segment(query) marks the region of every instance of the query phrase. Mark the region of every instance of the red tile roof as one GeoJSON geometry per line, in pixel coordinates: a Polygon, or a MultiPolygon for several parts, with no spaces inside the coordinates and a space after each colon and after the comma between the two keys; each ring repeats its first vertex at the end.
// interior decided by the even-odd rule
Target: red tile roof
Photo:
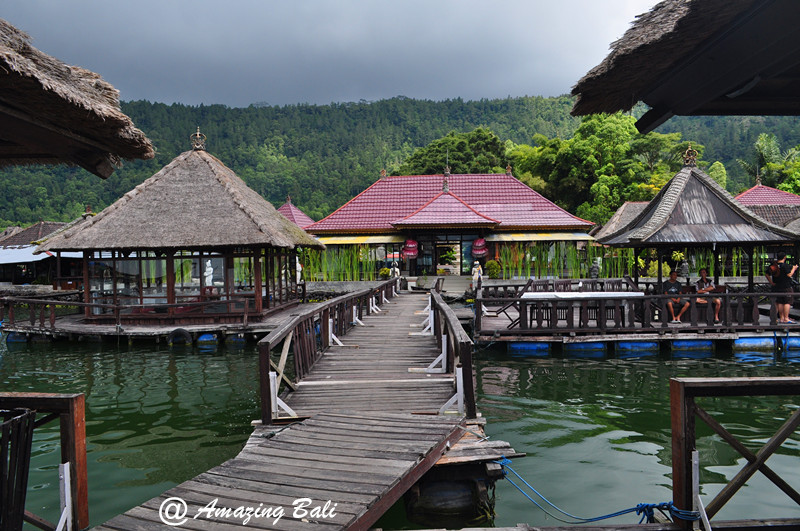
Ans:
{"type": "MultiPolygon", "coordinates": [[[[522,230],[589,229],[594,223],[574,216],[562,209],[509,174],[454,174],[448,176],[448,186],[450,194],[469,207],[470,212],[463,211],[464,220],[474,219],[475,214],[498,222],[496,230],[522,230]]],[[[307,228],[308,232],[315,234],[331,233],[378,232],[395,231],[392,224],[417,212],[442,194],[444,174],[433,175],[393,176],[382,178],[330,215],[307,228]]],[[[459,225],[458,217],[451,211],[448,220],[459,225]]]]}
{"type": "Polygon", "coordinates": [[[315,222],[301,210],[292,204],[290,200],[289,200],[280,207],[277,210],[285,217],[300,227],[304,229],[315,222]]]}
{"type": "Polygon", "coordinates": [[[448,192],[441,192],[418,210],[402,219],[391,223],[396,227],[451,226],[480,226],[493,227],[500,222],[490,218],[476,211],[459,198],[448,192]]]}
{"type": "Polygon", "coordinates": [[[800,205],[800,196],[764,185],[758,184],[753,187],[743,192],[734,198],[745,206],[760,205],[800,205]]]}

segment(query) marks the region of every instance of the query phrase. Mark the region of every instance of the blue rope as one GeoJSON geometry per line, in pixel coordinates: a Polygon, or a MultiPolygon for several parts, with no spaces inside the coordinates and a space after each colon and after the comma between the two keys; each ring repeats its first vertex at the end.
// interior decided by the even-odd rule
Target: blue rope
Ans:
{"type": "Polygon", "coordinates": [[[668,511],[673,517],[684,520],[693,521],[700,519],[698,512],[683,510],[676,508],[671,501],[655,504],[640,503],[636,506],[605,515],[592,518],[585,518],[573,515],[564,511],[548,500],[523,478],[510,466],[511,461],[504,456],[499,460],[493,462],[502,465],[505,478],[530,501],[549,516],[561,522],[571,524],[589,523],[633,513],[641,516],[639,525],[646,521],[650,523],[654,522],[654,510],[668,511]],[[511,472],[549,507],[572,520],[567,520],[550,511],[537,502],[509,477],[507,471],[511,472]]]}

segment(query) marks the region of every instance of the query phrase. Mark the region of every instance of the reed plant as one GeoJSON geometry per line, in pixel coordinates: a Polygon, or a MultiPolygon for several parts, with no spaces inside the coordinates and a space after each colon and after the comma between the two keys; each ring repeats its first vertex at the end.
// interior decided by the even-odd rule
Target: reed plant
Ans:
{"type": "Polygon", "coordinates": [[[566,269],[565,278],[582,278],[581,261],[577,247],[577,245],[573,244],[571,245],[567,245],[565,249],[566,269]]]}
{"type": "Polygon", "coordinates": [[[499,250],[500,259],[500,263],[502,270],[502,279],[509,279],[511,276],[511,250],[507,244],[503,244],[499,250]]]}

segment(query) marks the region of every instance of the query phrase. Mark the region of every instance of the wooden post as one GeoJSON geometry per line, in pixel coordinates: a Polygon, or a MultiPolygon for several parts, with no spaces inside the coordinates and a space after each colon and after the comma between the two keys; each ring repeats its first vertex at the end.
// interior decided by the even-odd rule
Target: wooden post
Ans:
{"type": "Polygon", "coordinates": [[[460,355],[460,359],[464,375],[463,384],[465,411],[467,417],[473,419],[477,417],[477,412],[475,394],[475,385],[473,373],[472,352],[472,343],[468,341],[460,341],[458,347],[460,355]]]}
{"type": "Polygon", "coordinates": [[[84,311],[86,317],[90,317],[92,309],[88,304],[91,302],[91,286],[89,278],[89,251],[84,251],[83,256],[83,279],[84,301],[87,305],[84,311]]]}
{"type": "Polygon", "coordinates": [[[69,462],[73,493],[73,528],[78,529],[85,529],[89,525],[88,502],[88,483],[86,449],[85,422],[85,394],[78,394],[70,400],[68,410],[60,414],[61,430],[61,447],[62,463],[69,462]]]}
{"type": "MultiPolygon", "coordinates": [[[[695,448],[694,431],[694,401],[692,397],[687,397],[684,382],[674,379],[670,379],[670,394],[672,445],[673,502],[676,508],[687,511],[692,511],[693,505],[691,484],[692,472],[692,464],[691,455],[695,448]]],[[[692,522],[679,520],[677,522],[683,529],[688,530],[692,528],[692,522]]]]}
{"type": "Polygon", "coordinates": [[[261,248],[259,248],[254,250],[253,255],[254,288],[255,302],[255,309],[257,314],[261,313],[263,309],[263,298],[261,258],[262,252],[261,248]]]}
{"type": "Polygon", "coordinates": [[[269,375],[271,345],[266,342],[262,341],[258,343],[259,353],[259,383],[260,389],[261,421],[263,425],[272,425],[272,412],[271,395],[269,375]]]}
{"type": "MultiPolygon", "coordinates": [[[[175,274],[174,259],[175,257],[174,252],[167,252],[166,257],[166,273],[167,279],[166,283],[167,297],[167,304],[172,305],[176,303],[175,284],[175,274]]],[[[168,314],[174,315],[175,311],[175,306],[168,306],[168,314]]]]}

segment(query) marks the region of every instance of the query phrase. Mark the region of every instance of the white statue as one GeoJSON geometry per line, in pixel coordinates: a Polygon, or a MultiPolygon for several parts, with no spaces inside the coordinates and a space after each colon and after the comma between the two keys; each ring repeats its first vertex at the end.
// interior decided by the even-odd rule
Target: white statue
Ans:
{"type": "Polygon", "coordinates": [[[205,283],[204,285],[208,287],[213,286],[213,274],[214,270],[211,264],[210,258],[206,263],[206,267],[204,273],[205,279],[205,283]]]}
{"type": "Polygon", "coordinates": [[[400,271],[398,265],[396,261],[394,261],[393,263],[392,261],[391,273],[391,277],[396,278],[400,276],[400,271]]]}

